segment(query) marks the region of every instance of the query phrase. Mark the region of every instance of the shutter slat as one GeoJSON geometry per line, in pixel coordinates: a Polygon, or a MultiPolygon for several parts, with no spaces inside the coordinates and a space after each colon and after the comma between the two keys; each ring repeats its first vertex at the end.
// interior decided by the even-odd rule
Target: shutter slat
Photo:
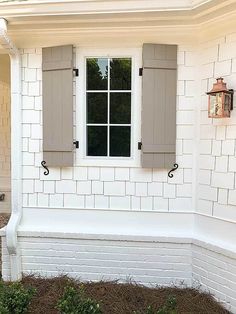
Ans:
{"type": "Polygon", "coordinates": [[[147,60],[143,63],[143,67],[148,68],[170,69],[176,69],[176,61],[174,60],[147,60]]]}
{"type": "Polygon", "coordinates": [[[66,46],[43,48],[43,128],[43,143],[44,159],[47,163],[48,166],[73,166],[73,66],[73,49],[71,44],[70,46],[66,46]]]}
{"type": "Polygon", "coordinates": [[[45,62],[43,66],[43,71],[51,71],[56,70],[71,69],[72,67],[72,62],[70,61],[57,61],[55,62],[51,61],[53,62],[45,62]]]}
{"type": "Polygon", "coordinates": [[[176,128],[176,90],[177,80],[176,75],[177,69],[177,45],[171,45],[143,44],[143,82],[142,105],[142,167],[163,168],[171,168],[175,162],[176,128]]]}
{"type": "Polygon", "coordinates": [[[166,144],[162,144],[158,145],[143,145],[143,150],[148,153],[162,153],[160,152],[167,153],[175,153],[175,145],[168,144],[164,145],[166,144]]]}

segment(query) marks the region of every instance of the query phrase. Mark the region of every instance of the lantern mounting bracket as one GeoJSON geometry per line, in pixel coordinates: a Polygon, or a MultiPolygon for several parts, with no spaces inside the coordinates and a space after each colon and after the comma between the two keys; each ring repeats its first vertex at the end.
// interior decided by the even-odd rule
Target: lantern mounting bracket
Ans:
{"type": "Polygon", "coordinates": [[[233,110],[233,98],[234,90],[233,89],[229,89],[229,91],[231,94],[231,110],[233,110]]]}

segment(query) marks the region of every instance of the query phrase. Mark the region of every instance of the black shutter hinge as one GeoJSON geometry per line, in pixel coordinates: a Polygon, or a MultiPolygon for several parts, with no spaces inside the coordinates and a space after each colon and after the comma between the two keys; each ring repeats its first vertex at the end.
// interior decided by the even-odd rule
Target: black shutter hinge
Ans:
{"type": "Polygon", "coordinates": [[[139,76],[142,76],[143,74],[143,68],[139,68],[139,76]]]}
{"type": "Polygon", "coordinates": [[[142,146],[142,142],[138,142],[138,150],[141,150],[142,146]]]}
{"type": "Polygon", "coordinates": [[[74,146],[75,144],[76,149],[80,148],[79,147],[79,141],[73,141],[74,146]]]}
{"type": "Polygon", "coordinates": [[[76,68],[74,69],[73,70],[75,77],[78,77],[79,75],[79,69],[76,68]]]}

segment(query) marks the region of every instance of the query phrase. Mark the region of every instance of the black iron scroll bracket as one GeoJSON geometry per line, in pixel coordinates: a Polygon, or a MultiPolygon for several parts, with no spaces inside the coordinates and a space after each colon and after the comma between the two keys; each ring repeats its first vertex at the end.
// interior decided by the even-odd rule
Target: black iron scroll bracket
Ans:
{"type": "Polygon", "coordinates": [[[47,166],[46,165],[46,161],[42,161],[41,163],[42,167],[47,171],[44,171],[44,175],[48,175],[49,174],[49,170],[47,166]]]}
{"type": "Polygon", "coordinates": [[[169,178],[173,178],[173,176],[174,176],[172,172],[178,169],[179,165],[176,163],[175,163],[173,168],[168,172],[168,176],[169,178]]]}

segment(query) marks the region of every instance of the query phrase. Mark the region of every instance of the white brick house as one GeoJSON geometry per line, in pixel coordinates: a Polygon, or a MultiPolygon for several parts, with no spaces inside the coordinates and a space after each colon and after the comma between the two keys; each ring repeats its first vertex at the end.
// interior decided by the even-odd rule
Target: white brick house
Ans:
{"type": "MultiPolygon", "coordinates": [[[[185,283],[190,286],[200,283],[202,288],[210,291],[236,314],[236,101],[230,119],[208,119],[208,101],[206,92],[210,90],[216,78],[222,76],[228,87],[236,90],[236,1],[167,0],[163,1],[127,0],[103,1],[58,0],[32,1],[0,1],[0,144],[0,193],[6,193],[6,200],[0,203],[0,211],[12,210],[12,215],[8,226],[1,231],[3,243],[3,279],[18,280],[23,273],[34,272],[49,276],[54,276],[63,272],[87,280],[112,279],[131,277],[138,282],[145,284],[161,284],[165,285],[185,283]],[[145,146],[143,132],[145,105],[143,85],[145,69],[143,57],[144,44],[177,45],[177,90],[175,94],[176,129],[174,158],[179,167],[173,174],[172,178],[168,177],[169,167],[143,167],[143,157],[145,146]],[[73,160],[70,166],[48,166],[49,175],[44,175],[45,170],[41,165],[44,157],[54,153],[53,149],[45,149],[45,144],[48,140],[45,113],[48,109],[44,73],[53,69],[45,70],[45,50],[58,46],[73,47],[73,67],[79,69],[79,77],[73,77],[72,106],[64,109],[63,122],[70,108],[73,115],[71,130],[74,140],[79,141],[79,149],[73,148],[72,153],[73,160]],[[131,79],[123,88],[113,71],[111,64],[115,61],[119,64],[119,59],[127,62],[131,79]],[[95,59],[104,79],[90,87],[90,67],[95,59]],[[116,93],[129,109],[114,109],[116,93]],[[99,106],[89,108],[89,98],[99,97],[99,106]],[[105,93],[109,101],[100,101],[105,93]],[[138,69],[143,67],[144,73],[141,77],[138,69]],[[138,142],[142,142],[142,150],[138,149],[138,142]],[[9,155],[11,155],[11,174],[10,169],[9,155]],[[117,137],[114,127],[120,132],[117,137]],[[11,191],[11,206],[8,198],[11,191]],[[7,61],[10,54],[10,66],[7,61]],[[104,122],[104,116],[109,118],[104,122]]],[[[153,124],[173,127],[173,114],[162,114],[160,109],[159,120],[153,124]]],[[[53,126],[58,122],[59,108],[50,117],[53,126]]],[[[67,92],[66,83],[63,89],[58,90],[59,102],[67,92]]],[[[62,135],[71,129],[62,125],[58,130],[62,135]]],[[[52,134],[56,128],[50,128],[52,134]]]]}

